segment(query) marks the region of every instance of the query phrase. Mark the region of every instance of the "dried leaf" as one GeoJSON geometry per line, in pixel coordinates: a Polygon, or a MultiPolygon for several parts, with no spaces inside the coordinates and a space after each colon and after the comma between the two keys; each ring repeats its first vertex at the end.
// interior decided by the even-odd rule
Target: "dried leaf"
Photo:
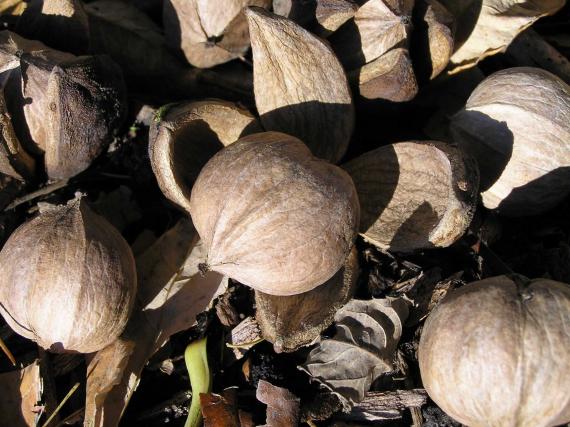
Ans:
{"type": "Polygon", "coordinates": [[[30,427],[36,425],[37,410],[35,410],[36,404],[42,400],[42,383],[40,373],[40,364],[38,359],[35,362],[23,369],[0,374],[0,389],[2,392],[0,395],[0,425],[7,427],[30,427]]]}
{"type": "Polygon", "coordinates": [[[234,142],[242,136],[261,131],[259,123],[248,110],[230,102],[218,100],[207,100],[209,101],[189,102],[164,106],[157,113],[154,123],[150,125],[149,138],[149,155],[154,173],[161,189],[166,197],[184,210],[189,211],[189,203],[192,186],[202,168],[213,155],[222,148],[234,142]]]}
{"type": "Polygon", "coordinates": [[[138,384],[142,370],[147,361],[168,339],[173,334],[188,328],[195,322],[195,316],[207,308],[219,290],[222,276],[212,272],[202,276],[196,267],[206,254],[190,221],[184,219],[160,238],[144,253],[137,258],[139,285],[139,308],[135,310],[125,332],[121,338],[94,356],[88,366],[85,425],[92,427],[116,425],[138,384]]]}
{"type": "Polygon", "coordinates": [[[321,28],[320,27],[319,35],[326,36],[332,33],[342,26],[345,22],[354,17],[358,9],[358,5],[352,0],[317,0],[316,12],[316,19],[321,28]]]}
{"type": "Polygon", "coordinates": [[[394,353],[402,333],[403,324],[408,314],[408,304],[402,299],[388,299],[360,300],[353,300],[336,313],[335,320],[337,330],[333,338],[323,340],[309,355],[306,361],[300,368],[324,386],[339,395],[346,406],[362,400],[373,382],[382,374],[393,370],[394,353]]]}
{"type": "Polygon", "coordinates": [[[344,24],[331,38],[334,50],[345,67],[349,69],[354,69],[374,60],[395,47],[407,47],[407,40],[411,25],[411,15],[413,3],[408,0],[370,0],[358,9],[353,19],[344,24]]]}
{"type": "Polygon", "coordinates": [[[352,298],[355,291],[359,274],[358,252],[354,247],[342,269],[324,284],[306,293],[290,296],[274,296],[259,291],[255,291],[256,317],[264,338],[273,343],[276,352],[292,352],[302,346],[311,344],[333,321],[335,313],[347,302],[352,298]]]}
{"type": "Polygon", "coordinates": [[[246,18],[243,13],[243,8],[247,6],[257,6],[269,8],[271,4],[271,0],[228,0],[221,2],[206,0],[166,0],[164,4],[163,18],[166,35],[169,45],[175,49],[181,49],[189,63],[200,68],[207,68],[230,61],[243,55],[249,49],[249,37],[246,18]]]}
{"type": "Polygon", "coordinates": [[[266,423],[263,427],[288,427],[298,425],[299,421],[300,407],[300,399],[285,388],[275,386],[264,380],[259,380],[258,387],[256,393],[256,398],[261,402],[267,405],[267,410],[266,423]]]}
{"type": "Polygon", "coordinates": [[[461,237],[470,223],[477,204],[479,177],[477,163],[455,146],[436,141],[414,141],[386,145],[357,157],[343,166],[352,177],[358,192],[361,205],[360,230],[365,239],[381,249],[396,252],[407,252],[434,247],[447,247],[461,237]]]}
{"type": "Polygon", "coordinates": [[[411,61],[407,49],[401,48],[395,48],[352,73],[351,77],[358,81],[359,91],[361,96],[368,99],[383,99],[395,102],[403,102],[408,101],[414,98],[418,91],[418,86],[411,61]]]}
{"type": "Polygon", "coordinates": [[[204,427],[242,427],[239,419],[235,389],[226,389],[221,396],[213,393],[201,394],[200,397],[202,413],[204,419],[204,427]]]}
{"type": "Polygon", "coordinates": [[[55,49],[70,52],[77,55],[87,54],[89,50],[89,26],[87,14],[80,0],[31,0],[17,23],[16,32],[26,38],[38,40],[55,49]]]}
{"type": "Polygon", "coordinates": [[[424,389],[413,389],[411,390],[402,390],[379,392],[371,392],[367,393],[364,399],[352,408],[350,414],[346,415],[347,418],[353,421],[375,422],[402,418],[402,412],[408,408],[418,408],[426,404],[428,396],[424,389]]]}
{"type": "Polygon", "coordinates": [[[266,130],[281,131],[297,137],[307,144],[315,156],[337,163],[346,151],[354,125],[354,113],[350,91],[345,73],[334,54],[327,44],[290,20],[270,13],[260,8],[248,8],[247,13],[250,29],[254,67],[254,86],[256,105],[266,130]]]}
{"type": "Polygon", "coordinates": [[[168,51],[165,40],[159,28],[149,17],[132,5],[123,1],[109,0],[96,0],[85,5],[89,20],[91,49],[95,53],[105,53],[111,56],[122,68],[125,74],[137,76],[142,75],[160,75],[176,73],[183,70],[183,64],[168,51]]]}
{"type": "Polygon", "coordinates": [[[485,57],[504,51],[515,37],[541,17],[553,14],[565,5],[565,0],[544,0],[540,1],[526,0],[439,0],[456,17],[458,30],[457,47],[451,58],[454,73],[474,65],[485,57]]]}

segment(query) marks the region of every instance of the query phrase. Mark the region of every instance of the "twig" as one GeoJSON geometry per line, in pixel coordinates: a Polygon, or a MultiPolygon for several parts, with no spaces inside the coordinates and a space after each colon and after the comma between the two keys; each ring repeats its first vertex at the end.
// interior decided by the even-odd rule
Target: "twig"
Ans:
{"type": "Polygon", "coordinates": [[[15,358],[9,349],[4,342],[0,336],[0,347],[3,351],[14,367],[15,365],[16,367],[16,362],[15,358]]]}
{"type": "Polygon", "coordinates": [[[50,416],[42,426],[42,427],[46,427],[54,418],[59,412],[63,406],[69,399],[78,388],[80,384],[78,381],[70,390],[53,412],[50,416]]]}
{"type": "Polygon", "coordinates": [[[35,199],[41,196],[46,195],[65,187],[68,183],[68,180],[63,180],[48,185],[33,192],[27,194],[21,197],[16,199],[5,208],[4,211],[11,210],[20,205],[35,199]]]}

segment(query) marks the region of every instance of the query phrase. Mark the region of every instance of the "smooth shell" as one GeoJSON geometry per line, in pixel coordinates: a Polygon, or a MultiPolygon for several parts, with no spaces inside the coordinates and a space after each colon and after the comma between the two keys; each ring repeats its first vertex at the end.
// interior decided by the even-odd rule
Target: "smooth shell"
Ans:
{"type": "Polygon", "coordinates": [[[352,177],[356,186],[361,204],[361,214],[360,231],[364,238],[384,250],[399,252],[409,252],[419,249],[449,246],[462,236],[471,221],[477,203],[478,177],[477,166],[473,160],[463,154],[457,147],[437,141],[414,141],[387,145],[362,155],[342,166],[352,177]]]}
{"type": "Polygon", "coordinates": [[[310,150],[299,140],[283,133],[267,132],[245,137],[218,152],[203,168],[192,190],[190,209],[192,219],[202,239],[207,246],[209,267],[256,289],[274,295],[292,295],[308,291],[328,280],[340,269],[350,250],[356,236],[359,216],[358,198],[352,180],[343,170],[311,155],[310,150]]]}
{"type": "Polygon", "coordinates": [[[483,203],[487,208],[496,209],[507,215],[518,216],[537,214],[552,208],[570,192],[570,87],[560,79],[549,72],[537,68],[521,67],[499,71],[486,79],[472,93],[465,106],[452,120],[451,129],[454,140],[478,160],[481,173],[481,184],[483,203]]]}
{"type": "Polygon", "coordinates": [[[568,353],[570,346],[570,285],[545,279],[529,280],[520,276],[498,276],[469,284],[450,294],[430,314],[422,332],[419,348],[419,359],[422,381],[431,398],[446,412],[461,423],[470,426],[488,426],[501,427],[524,426],[543,427],[564,424],[570,421],[570,357],[568,353]]]}
{"type": "Polygon", "coordinates": [[[103,218],[92,211],[82,199],[74,199],[66,205],[51,208],[18,228],[10,237],[0,253],[0,312],[8,324],[19,334],[35,341],[44,348],[56,352],[75,352],[88,353],[100,350],[117,338],[125,327],[135,300],[136,288],[136,273],[134,259],[129,246],[116,229],[103,218]]]}

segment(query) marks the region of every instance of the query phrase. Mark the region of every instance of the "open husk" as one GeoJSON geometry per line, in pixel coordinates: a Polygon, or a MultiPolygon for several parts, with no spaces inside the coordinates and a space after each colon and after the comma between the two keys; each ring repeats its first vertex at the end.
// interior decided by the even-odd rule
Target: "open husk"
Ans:
{"type": "Polygon", "coordinates": [[[239,281],[257,290],[274,295],[293,295],[309,291],[331,278],[342,266],[353,244],[358,227],[359,207],[355,188],[349,175],[338,167],[312,156],[306,145],[292,136],[275,132],[264,132],[245,137],[221,150],[203,168],[192,190],[190,209],[193,222],[208,251],[208,259],[203,268],[212,269],[239,281]]]}
{"type": "Polygon", "coordinates": [[[410,252],[420,249],[449,246],[462,236],[470,223],[476,207],[479,177],[476,162],[463,154],[458,148],[441,142],[431,141],[414,141],[391,144],[366,153],[346,163],[343,167],[352,177],[358,192],[361,205],[360,231],[364,238],[381,249],[399,252],[410,252]]]}
{"type": "Polygon", "coordinates": [[[165,196],[184,210],[189,211],[192,186],[202,168],[217,151],[244,136],[261,130],[257,121],[248,110],[230,102],[218,100],[205,100],[207,101],[190,102],[168,105],[159,110],[149,131],[149,155],[152,168],[161,189],[165,196]]]}
{"type": "Polygon", "coordinates": [[[468,99],[464,108],[453,117],[450,130],[455,141],[478,160],[481,173],[481,185],[483,204],[490,209],[497,209],[506,215],[519,216],[536,214],[552,208],[570,192],[570,97],[570,86],[549,72],[537,68],[519,67],[500,71],[490,76],[480,83],[468,99]]]}
{"type": "Polygon", "coordinates": [[[307,144],[315,156],[326,159],[334,163],[338,162],[346,151],[352,133],[354,122],[354,112],[350,90],[345,72],[327,43],[307,31],[292,21],[270,13],[260,8],[248,8],[247,13],[250,29],[254,67],[254,88],[256,105],[263,125],[266,130],[284,132],[297,137],[307,144]]]}

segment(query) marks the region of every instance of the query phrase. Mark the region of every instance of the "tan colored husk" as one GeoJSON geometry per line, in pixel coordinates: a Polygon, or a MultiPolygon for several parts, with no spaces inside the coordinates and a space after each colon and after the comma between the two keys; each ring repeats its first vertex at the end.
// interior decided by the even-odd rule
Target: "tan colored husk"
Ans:
{"type": "MultiPolygon", "coordinates": [[[[35,170],[35,161],[22,147],[15,133],[11,120],[11,116],[7,109],[4,93],[4,86],[0,90],[0,172],[19,180],[24,181],[33,177],[35,170]]],[[[12,74],[12,69],[4,72],[3,78],[8,79],[7,74],[12,74]]]]}
{"type": "Polygon", "coordinates": [[[315,13],[318,24],[322,27],[320,31],[322,35],[327,35],[335,31],[342,26],[345,22],[354,17],[355,14],[358,9],[358,5],[353,0],[317,0],[317,3],[315,13]]]}
{"type": "Polygon", "coordinates": [[[361,205],[360,231],[364,238],[383,250],[399,252],[410,252],[420,249],[449,246],[462,236],[470,223],[476,207],[479,177],[476,162],[467,157],[456,147],[437,141],[414,141],[387,145],[362,155],[343,165],[353,179],[358,192],[361,205]]]}
{"type": "Polygon", "coordinates": [[[414,98],[418,91],[418,86],[410,57],[407,49],[401,48],[390,50],[390,51],[350,74],[358,81],[359,92],[362,97],[369,99],[383,99],[395,102],[403,102],[408,101],[414,98]]]}
{"type": "Polygon", "coordinates": [[[411,28],[411,15],[414,1],[406,0],[370,0],[360,7],[352,19],[345,23],[331,38],[333,46],[343,65],[349,69],[357,68],[376,59],[395,47],[407,47],[409,32],[411,28]]]}
{"type": "Polygon", "coordinates": [[[166,106],[160,109],[149,131],[149,155],[152,168],[162,191],[167,198],[189,213],[190,199],[192,186],[202,168],[217,151],[248,134],[261,131],[259,123],[248,110],[230,102],[219,100],[207,100],[196,102],[188,102],[166,106]]]}
{"type": "Polygon", "coordinates": [[[422,380],[430,396],[444,411],[463,424],[475,427],[492,426],[502,427],[515,426],[555,426],[570,422],[570,376],[568,370],[570,362],[567,350],[570,346],[570,285],[545,279],[529,280],[519,275],[494,277],[472,283],[449,294],[430,314],[423,329],[419,346],[419,361],[422,380]]]}
{"type": "Polygon", "coordinates": [[[243,11],[245,6],[258,6],[266,8],[271,7],[271,0],[227,0],[223,2],[207,0],[166,0],[164,3],[163,18],[167,41],[173,48],[181,49],[189,63],[200,68],[208,68],[226,62],[244,55],[249,47],[249,38],[247,24],[243,11]]]}
{"type": "Polygon", "coordinates": [[[454,49],[454,26],[455,22],[454,18],[448,10],[440,3],[436,0],[425,0],[426,8],[422,18],[427,26],[427,33],[431,71],[430,80],[439,75],[447,66],[454,49]]]}
{"type": "Polygon", "coordinates": [[[0,312],[6,321],[18,334],[35,341],[44,348],[56,352],[75,352],[90,353],[104,348],[122,333],[134,304],[136,291],[136,276],[134,260],[129,246],[119,233],[103,218],[93,212],[80,197],[65,205],[51,208],[43,212],[37,217],[19,227],[10,237],[0,253],[0,267],[2,271],[0,278],[0,312]]]}
{"type": "Polygon", "coordinates": [[[274,349],[278,352],[292,352],[303,346],[311,344],[321,333],[325,329],[332,324],[336,312],[353,297],[360,271],[358,259],[358,252],[354,246],[343,266],[329,281],[308,292],[291,296],[274,296],[259,291],[255,291],[256,313],[255,317],[261,329],[263,337],[274,345],[274,349]]]}
{"type": "Polygon", "coordinates": [[[546,211],[562,200],[570,191],[570,101],[570,87],[560,79],[549,72],[536,68],[521,67],[503,70],[488,77],[473,92],[462,110],[452,118],[451,132],[455,141],[478,160],[481,171],[481,185],[483,202],[486,207],[492,209],[498,208],[501,213],[513,216],[531,215],[546,211]]]}
{"type": "Polygon", "coordinates": [[[25,40],[13,33],[5,31],[0,33],[0,60],[14,69],[5,88],[7,108],[12,117],[14,130],[23,147],[32,154],[45,154],[44,161],[48,177],[53,180],[66,179],[86,169],[111,141],[115,130],[122,123],[126,95],[121,70],[106,56],[77,56],[51,49],[38,42],[25,40]]]}
{"type": "Polygon", "coordinates": [[[342,266],[356,237],[359,215],[358,199],[351,179],[342,169],[312,156],[306,145],[296,138],[278,132],[264,132],[245,137],[225,148],[214,156],[202,170],[192,190],[190,209],[192,219],[208,251],[207,267],[263,292],[275,295],[292,295],[309,291],[332,277],[342,266]]]}
{"type": "Polygon", "coordinates": [[[335,163],[339,161],[346,151],[354,125],[354,112],[350,90],[344,70],[329,46],[323,41],[290,20],[270,13],[260,8],[248,8],[246,13],[250,27],[254,67],[254,88],[256,105],[261,117],[261,122],[266,130],[285,132],[299,138],[308,145],[314,155],[335,163]]]}

